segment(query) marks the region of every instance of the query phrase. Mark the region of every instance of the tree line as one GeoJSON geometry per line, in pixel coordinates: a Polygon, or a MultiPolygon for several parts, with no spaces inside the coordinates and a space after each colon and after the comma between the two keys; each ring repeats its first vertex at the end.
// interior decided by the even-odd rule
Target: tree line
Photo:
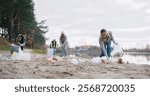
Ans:
{"type": "Polygon", "coordinates": [[[36,19],[34,12],[34,4],[33,0],[0,0],[0,36],[5,38],[9,39],[10,42],[16,42],[16,39],[20,33],[24,33],[26,34],[28,38],[27,40],[31,42],[32,39],[32,43],[36,48],[36,46],[40,46],[45,44],[45,39],[44,35],[48,30],[48,26],[45,26],[45,20],[38,22],[36,19]]]}

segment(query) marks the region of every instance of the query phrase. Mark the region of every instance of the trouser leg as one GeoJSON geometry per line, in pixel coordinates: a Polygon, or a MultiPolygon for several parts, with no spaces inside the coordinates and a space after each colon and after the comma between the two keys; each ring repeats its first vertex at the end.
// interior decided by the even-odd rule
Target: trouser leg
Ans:
{"type": "Polygon", "coordinates": [[[23,51],[23,46],[21,46],[21,50],[23,51]]]}
{"type": "Polygon", "coordinates": [[[112,50],[111,43],[108,43],[107,46],[107,52],[109,58],[111,55],[112,50]]]}
{"type": "MultiPolygon", "coordinates": [[[[106,56],[105,55],[102,49],[101,48],[101,52],[100,57],[106,56]]],[[[106,51],[106,45],[104,45],[105,49],[106,51]]]]}

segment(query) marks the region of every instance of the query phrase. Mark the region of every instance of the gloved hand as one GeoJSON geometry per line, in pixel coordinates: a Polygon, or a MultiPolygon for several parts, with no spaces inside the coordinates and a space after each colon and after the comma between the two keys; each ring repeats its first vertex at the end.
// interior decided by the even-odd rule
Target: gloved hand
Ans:
{"type": "Polygon", "coordinates": [[[24,46],[26,44],[20,44],[20,46],[24,46]]]}
{"type": "Polygon", "coordinates": [[[107,58],[107,62],[110,63],[111,63],[111,60],[108,56],[107,58]]]}

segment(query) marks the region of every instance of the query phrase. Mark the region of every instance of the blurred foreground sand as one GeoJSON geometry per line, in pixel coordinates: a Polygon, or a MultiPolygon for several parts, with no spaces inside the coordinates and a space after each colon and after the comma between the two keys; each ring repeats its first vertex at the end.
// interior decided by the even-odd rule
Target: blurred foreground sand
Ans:
{"type": "MultiPolygon", "coordinates": [[[[64,61],[59,61],[55,63],[52,63],[48,61],[47,60],[45,56],[46,55],[42,55],[32,54],[32,59],[29,61],[0,61],[0,78],[3,79],[150,79],[150,65],[145,65],[127,64],[92,64],[90,61],[90,60],[83,58],[86,62],[76,65],[70,63],[69,60],[65,59],[62,60],[64,61]]],[[[0,54],[5,54],[1,52],[0,54]]]]}

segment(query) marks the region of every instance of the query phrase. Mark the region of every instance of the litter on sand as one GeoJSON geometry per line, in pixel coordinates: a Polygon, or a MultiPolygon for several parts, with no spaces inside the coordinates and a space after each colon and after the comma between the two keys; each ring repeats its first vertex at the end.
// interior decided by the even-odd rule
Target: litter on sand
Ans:
{"type": "Polygon", "coordinates": [[[58,61],[62,61],[63,59],[63,58],[59,56],[55,56],[55,57],[57,60],[58,61]]]}
{"type": "Polygon", "coordinates": [[[75,58],[68,60],[73,64],[78,65],[79,63],[80,62],[76,59],[75,58]]]}
{"type": "Polygon", "coordinates": [[[91,59],[91,62],[94,64],[102,64],[100,63],[107,64],[117,64],[115,63],[119,64],[123,64],[124,63],[122,57],[114,57],[107,59],[107,57],[100,57],[102,58],[98,57],[93,57],[95,58],[91,59]]]}
{"type": "Polygon", "coordinates": [[[87,60],[84,58],[74,56],[76,55],[71,55],[68,57],[68,61],[72,64],[76,65],[85,63],[87,60]]]}
{"type": "Polygon", "coordinates": [[[23,52],[19,46],[19,52],[17,53],[18,52],[13,52],[11,56],[11,59],[14,60],[24,60],[29,61],[31,59],[31,55],[28,53],[23,53],[23,52]]]}
{"type": "Polygon", "coordinates": [[[0,61],[3,60],[1,61],[6,61],[11,60],[9,57],[0,55],[0,61]]]}
{"type": "Polygon", "coordinates": [[[93,59],[91,59],[91,62],[94,64],[99,64],[101,62],[101,58],[99,57],[93,57],[93,59]]]}
{"type": "Polygon", "coordinates": [[[20,46],[19,45],[11,44],[11,49],[10,47],[11,53],[12,54],[14,53],[12,52],[17,52],[18,53],[19,52],[19,48],[20,46]]]}

